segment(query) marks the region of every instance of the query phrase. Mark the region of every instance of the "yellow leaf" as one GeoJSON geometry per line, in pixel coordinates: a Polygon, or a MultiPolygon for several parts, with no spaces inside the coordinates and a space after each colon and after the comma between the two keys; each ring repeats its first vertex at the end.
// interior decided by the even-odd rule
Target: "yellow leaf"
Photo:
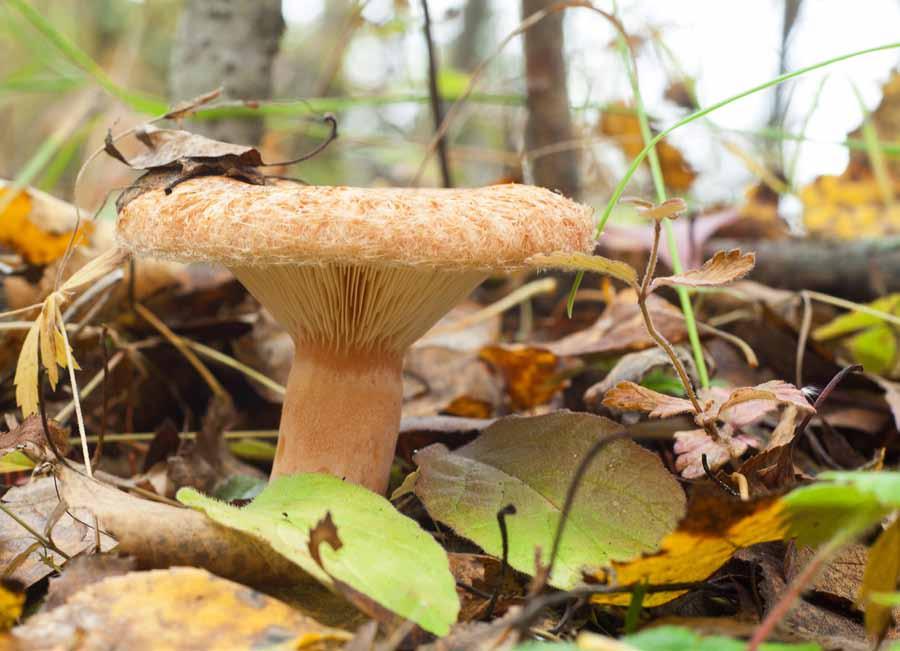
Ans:
{"type": "Polygon", "coordinates": [[[587,271],[612,276],[621,280],[633,287],[637,286],[637,273],[635,269],[625,262],[613,260],[600,256],[591,255],[575,252],[559,252],[548,254],[541,254],[530,257],[526,262],[531,265],[539,267],[549,267],[575,271],[587,271]]]}
{"type": "Polygon", "coordinates": [[[263,648],[277,650],[338,648],[353,635],[340,630],[327,627],[293,609],[284,603],[240,584],[223,579],[196,568],[180,567],[167,570],[135,572],[108,578],[88,586],[69,597],[65,604],[52,611],[37,614],[15,630],[24,647],[152,649],[156,651],[185,651],[199,649],[246,649],[263,648]]]}
{"type": "Polygon", "coordinates": [[[37,413],[39,396],[38,391],[38,375],[39,361],[38,357],[40,317],[32,325],[27,334],[18,358],[14,382],[16,389],[16,402],[21,409],[25,417],[37,413]]]}
{"type": "Polygon", "coordinates": [[[55,318],[54,297],[52,293],[46,300],[37,321],[40,331],[40,347],[41,361],[47,372],[47,378],[51,388],[55,391],[59,378],[57,365],[58,355],[56,344],[54,324],[55,318]]]}
{"type": "Polygon", "coordinates": [[[900,519],[896,519],[878,538],[870,550],[858,599],[865,612],[865,624],[867,632],[878,639],[891,623],[892,606],[877,603],[869,598],[873,593],[890,592],[897,588],[900,577],[900,519]]]}
{"type": "Polygon", "coordinates": [[[14,625],[20,616],[25,602],[25,594],[20,590],[15,590],[10,587],[0,585],[0,631],[6,631],[14,625]]]}
{"type": "MultiPolygon", "coordinates": [[[[663,538],[658,552],[629,562],[613,564],[612,572],[601,572],[597,578],[608,579],[611,574],[619,585],[647,582],[654,585],[703,581],[728,561],[737,550],[759,543],[784,539],[787,529],[780,498],[769,497],[747,502],[737,501],[716,488],[718,492],[702,491],[691,498],[686,515],[681,521],[677,530],[663,538]]],[[[642,605],[649,607],[661,605],[685,593],[685,590],[647,594],[642,605]]],[[[631,594],[594,595],[592,600],[596,603],[629,605],[631,594]]]]}

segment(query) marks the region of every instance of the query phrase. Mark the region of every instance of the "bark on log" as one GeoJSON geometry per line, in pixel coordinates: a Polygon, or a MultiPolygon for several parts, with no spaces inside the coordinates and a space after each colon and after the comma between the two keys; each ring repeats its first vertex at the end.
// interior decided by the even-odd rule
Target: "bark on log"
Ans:
{"type": "MultiPolygon", "coordinates": [[[[187,100],[220,86],[224,87],[223,97],[238,99],[268,99],[272,94],[272,66],[285,26],[281,11],[281,0],[187,0],[180,18],[170,61],[170,95],[173,101],[187,100]]],[[[263,118],[229,118],[213,121],[195,121],[190,128],[214,139],[250,145],[258,144],[263,134],[263,118]]]]}
{"type": "Polygon", "coordinates": [[[718,250],[739,248],[745,251],[755,251],[757,257],[755,269],[749,277],[772,287],[794,290],[806,289],[830,294],[854,300],[871,300],[886,293],[900,291],[900,238],[887,238],[878,240],[833,241],[805,239],[757,240],[712,239],[703,247],[708,257],[718,250]]]}
{"type": "MultiPolygon", "coordinates": [[[[571,140],[574,132],[569,111],[566,70],[564,55],[563,12],[558,12],[545,18],[524,33],[527,93],[526,103],[528,111],[525,139],[525,146],[528,151],[571,140]]],[[[577,148],[571,148],[564,151],[541,156],[531,161],[533,183],[558,191],[567,196],[577,198],[580,190],[577,148]]],[[[553,5],[553,0],[522,0],[522,18],[553,5]]]]}

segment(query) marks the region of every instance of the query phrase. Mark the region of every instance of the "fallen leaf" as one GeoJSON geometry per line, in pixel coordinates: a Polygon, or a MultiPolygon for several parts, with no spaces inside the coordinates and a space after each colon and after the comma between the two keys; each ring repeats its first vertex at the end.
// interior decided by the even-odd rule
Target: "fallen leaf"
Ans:
{"type": "Polygon", "coordinates": [[[635,207],[638,214],[643,217],[657,221],[661,221],[667,218],[674,219],[678,214],[687,210],[687,204],[682,198],[672,198],[657,204],[647,201],[639,199],[627,199],[622,202],[629,203],[635,207]]]}
{"type": "MultiPolygon", "coordinates": [[[[615,298],[606,308],[598,320],[588,328],[553,342],[542,342],[540,345],[560,357],[639,350],[656,346],[656,343],[647,332],[634,289],[626,289],[616,294],[615,298]]],[[[686,338],[686,333],[683,316],[678,308],[658,296],[650,295],[647,301],[647,306],[657,330],[671,343],[678,343],[686,338]]]]}
{"type": "Polygon", "coordinates": [[[665,277],[655,278],[650,284],[651,291],[663,286],[682,286],[699,287],[722,286],[744,277],[752,270],[755,263],[755,253],[743,254],[738,248],[730,251],[719,251],[699,269],[690,270],[683,273],[665,277]]]}
{"type": "Polygon", "coordinates": [[[79,554],[66,563],[61,574],[50,578],[47,594],[42,606],[42,611],[46,612],[63,605],[69,598],[84,588],[112,576],[118,576],[126,574],[136,569],[135,559],[128,557],[122,557],[110,554],[79,554]]]}
{"type": "Polygon", "coordinates": [[[259,648],[298,649],[310,647],[339,648],[341,642],[351,639],[349,633],[324,626],[279,601],[245,586],[212,575],[201,569],[181,567],[172,569],[130,573],[105,579],[89,586],[73,595],[61,607],[34,616],[13,631],[14,638],[27,649],[104,648],[154,649],[160,651],[192,651],[196,649],[244,649],[259,648]]]}
{"type": "Polygon", "coordinates": [[[686,413],[693,413],[694,409],[690,400],[660,393],[629,381],[625,381],[617,384],[605,394],[602,402],[604,406],[622,411],[637,411],[646,412],[652,418],[666,418],[686,413]]]}
{"type": "Polygon", "coordinates": [[[610,259],[597,255],[590,255],[578,252],[570,253],[558,253],[534,255],[525,262],[537,268],[555,268],[570,271],[585,271],[612,276],[626,283],[632,287],[637,287],[637,272],[632,266],[624,262],[610,259]]]}
{"type": "Polygon", "coordinates": [[[0,632],[7,631],[14,625],[21,615],[25,603],[26,597],[24,590],[20,589],[13,581],[6,580],[0,583],[0,632]]]}
{"type": "MultiPolygon", "coordinates": [[[[117,552],[134,557],[144,568],[163,568],[181,565],[202,567],[218,575],[256,586],[299,585],[314,583],[312,579],[296,565],[259,539],[218,524],[196,511],[135,497],[102,482],[91,479],[64,466],[56,466],[54,471],[58,479],[60,493],[68,506],[86,523],[92,513],[102,522],[104,530],[117,541],[117,552]]],[[[49,481],[46,509],[51,512],[59,502],[51,480],[49,481]]],[[[76,552],[87,548],[87,541],[76,552]]]]}
{"type": "Polygon", "coordinates": [[[0,433],[0,456],[16,451],[22,452],[32,461],[43,461],[55,459],[54,449],[62,456],[66,456],[70,448],[69,429],[61,426],[53,419],[48,419],[48,433],[44,432],[42,421],[39,415],[33,414],[25,419],[17,428],[5,433],[0,433]],[[50,438],[49,444],[47,438],[48,434],[50,438]]]}
{"type": "MultiPolygon", "coordinates": [[[[602,112],[598,128],[601,133],[611,136],[629,159],[635,159],[644,147],[644,142],[638,117],[634,110],[620,101],[611,105],[602,112]]],[[[664,138],[655,145],[666,187],[673,192],[685,192],[691,187],[696,177],[696,173],[678,150],[664,138]]]]}
{"type": "MultiPolygon", "coordinates": [[[[19,191],[10,199],[10,182],[0,180],[0,205],[6,205],[0,216],[0,244],[9,247],[21,255],[26,262],[32,265],[46,265],[61,257],[67,249],[72,237],[72,226],[75,222],[75,207],[36,189],[26,188],[19,191]]],[[[77,247],[90,232],[92,227],[89,221],[79,228],[79,233],[74,242],[77,247]]]]}
{"type": "MultiPolygon", "coordinates": [[[[731,497],[715,486],[697,487],[688,504],[687,514],[681,519],[677,529],[663,538],[657,551],[629,562],[613,562],[610,571],[602,571],[596,576],[603,581],[614,577],[616,584],[625,586],[644,581],[654,585],[702,581],[724,565],[739,549],[763,542],[783,539],[787,534],[783,503],[776,496],[747,501],[742,501],[731,497]]],[[[686,592],[681,591],[647,593],[642,604],[646,607],[659,606],[686,592]]],[[[629,605],[631,594],[603,594],[591,597],[595,603],[629,605]]]]}
{"type": "MultiPolygon", "coordinates": [[[[618,360],[602,381],[591,386],[584,394],[585,404],[595,408],[599,407],[605,394],[617,384],[624,381],[629,381],[638,383],[652,371],[663,368],[670,368],[671,363],[667,354],[660,348],[649,349],[624,355],[618,360]]],[[[676,353],[691,375],[693,371],[693,361],[689,351],[680,346],[675,348],[676,353]]],[[[680,387],[680,383],[675,379],[676,384],[680,387]]]]}
{"type": "MultiPolygon", "coordinates": [[[[56,547],[70,557],[93,548],[95,543],[95,535],[91,525],[91,512],[80,505],[70,504],[67,512],[60,511],[56,485],[51,477],[42,477],[22,486],[10,488],[3,497],[4,507],[34,530],[47,538],[47,526],[52,525],[49,535],[56,547]],[[52,522],[58,514],[60,519],[52,522]]],[[[40,580],[65,563],[66,559],[55,551],[46,549],[33,535],[6,513],[0,512],[0,572],[28,587],[40,580]]],[[[101,535],[102,550],[110,550],[116,542],[108,536],[101,535]]]]}
{"type": "Polygon", "coordinates": [[[202,495],[193,489],[185,488],[178,492],[179,501],[202,511],[216,522],[264,541],[324,585],[330,585],[333,577],[372,599],[385,608],[420,625],[424,629],[439,635],[445,634],[457,617],[459,604],[445,551],[416,522],[397,512],[386,499],[364,488],[329,475],[309,473],[274,479],[249,505],[239,509],[202,495]],[[341,532],[342,547],[339,551],[320,546],[322,568],[310,555],[308,544],[310,532],[327,513],[331,513],[335,525],[341,532]],[[408,577],[417,577],[414,583],[408,577]]]}
{"type": "MultiPolygon", "coordinates": [[[[540,548],[545,562],[560,518],[560,511],[574,470],[592,446],[604,438],[622,431],[621,426],[607,419],[589,414],[562,411],[542,416],[503,418],[484,430],[478,439],[452,452],[439,443],[422,450],[414,458],[420,469],[414,490],[432,517],[452,527],[458,534],[475,542],[488,554],[501,555],[501,538],[495,513],[512,502],[518,512],[506,519],[509,535],[509,564],[521,572],[533,574],[536,550],[540,548]]],[[[684,507],[684,495],[674,478],[665,470],[657,456],[630,441],[612,441],[599,454],[583,480],[561,543],[558,558],[550,584],[565,589],[580,582],[582,568],[597,566],[655,548],[659,539],[673,528],[684,507]]]]}
{"type": "Polygon", "coordinates": [[[421,417],[434,416],[443,412],[455,401],[462,398],[478,401],[492,406],[492,412],[503,404],[503,389],[486,364],[479,357],[477,351],[463,351],[440,347],[426,346],[412,348],[407,354],[404,361],[404,399],[402,411],[404,417],[421,417]]]}
{"type": "Polygon", "coordinates": [[[486,361],[502,374],[505,381],[505,389],[516,410],[527,410],[550,401],[552,397],[564,388],[565,382],[557,375],[559,360],[553,353],[542,348],[527,346],[507,347],[498,345],[485,347],[479,353],[479,358],[486,361]]]}

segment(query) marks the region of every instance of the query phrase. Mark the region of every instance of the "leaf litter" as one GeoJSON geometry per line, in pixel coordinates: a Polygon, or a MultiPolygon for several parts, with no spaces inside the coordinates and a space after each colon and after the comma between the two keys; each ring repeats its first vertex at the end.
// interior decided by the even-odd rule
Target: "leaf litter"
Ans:
{"type": "MultiPolygon", "coordinates": [[[[0,569],[30,589],[0,591],[0,621],[14,623],[26,597],[47,593],[46,607],[12,630],[25,649],[71,643],[75,631],[93,641],[187,649],[169,636],[173,627],[197,642],[228,639],[236,648],[338,646],[400,636],[411,646],[430,639],[435,649],[512,643],[551,630],[569,640],[581,629],[624,632],[635,617],[684,612],[695,595],[714,596],[738,620],[762,625],[775,616],[818,641],[808,623],[819,603],[800,597],[797,620],[784,616],[781,605],[804,574],[787,563],[819,562],[815,553],[783,542],[826,547],[839,534],[855,544],[864,565],[851,592],[821,583],[814,590],[842,599],[828,616],[874,638],[896,630],[884,596],[896,588],[897,529],[896,445],[886,418],[866,427],[866,439],[848,433],[854,423],[829,424],[830,406],[811,406],[817,389],[791,384],[782,360],[762,355],[760,369],[721,367],[716,386],[697,389],[692,357],[678,345],[689,338],[683,315],[668,298],[672,287],[704,288],[702,314],[726,324],[736,315],[720,289],[751,274],[755,255],[735,249],[715,252],[701,266],[696,245],[738,219],[724,212],[702,220],[684,257],[694,269],[657,277],[654,259],[643,277],[632,264],[612,257],[549,254],[532,263],[608,277],[603,311],[585,305],[578,330],[535,302],[526,309],[492,312],[478,303],[440,325],[406,359],[402,439],[393,475],[393,502],[328,476],[308,475],[262,483],[270,452],[249,455],[250,467],[231,457],[231,434],[262,449],[278,425],[278,401],[292,349],[288,340],[266,347],[277,330],[248,337],[264,317],[250,298],[222,302],[228,274],[201,290],[182,276],[166,276],[171,293],[152,294],[153,310],[175,337],[196,338],[233,363],[208,368],[223,392],[212,394],[180,350],[159,351],[161,338],[138,318],[127,294],[105,299],[103,329],[93,323],[100,308],[72,330],[65,309],[126,261],[122,253],[110,247],[32,305],[32,318],[18,336],[14,381],[24,420],[0,435],[0,453],[22,455],[38,469],[31,480],[14,464],[1,515],[0,569]],[[83,399],[93,450],[106,435],[96,478],[87,477],[69,435],[45,414],[67,399],[59,368],[103,379],[83,399]],[[356,635],[318,622],[335,621],[348,630],[352,619],[315,609],[314,601],[337,613],[336,599],[377,624],[356,635]],[[868,467],[824,475],[838,441],[868,467]],[[672,369],[680,390],[662,393],[647,373],[672,369]],[[149,447],[135,425],[156,431],[165,417],[179,424],[149,447]],[[108,344],[127,353],[120,376],[110,373],[108,344]],[[659,435],[640,435],[641,413],[660,421],[659,435]],[[264,385],[241,370],[242,362],[274,377],[264,385]],[[182,607],[187,599],[203,605],[203,616],[182,607]],[[64,465],[54,452],[74,457],[64,465]],[[685,418],[697,428],[678,429],[685,418]]],[[[206,175],[229,175],[248,183],[267,183],[261,151],[149,125],[134,132],[148,151],[127,159],[109,138],[107,152],[146,175],[120,197],[206,175]]],[[[871,360],[882,363],[868,388],[835,389],[835,401],[859,400],[861,412],[896,413],[891,329],[869,312],[853,312],[812,329],[813,340],[837,343],[828,362],[871,360]]],[[[735,640],[700,636],[684,627],[664,627],[622,637],[618,644],[653,649],[651,639],[724,648],[735,640]]],[[[51,262],[62,253],[43,233],[39,250],[8,239],[25,267],[51,262]]],[[[695,173],[672,145],[663,142],[664,176],[689,188],[695,173]]],[[[687,210],[678,199],[658,204],[636,202],[640,219],[658,224],[687,210]]],[[[601,128],[624,149],[635,124],[608,113],[601,128]]],[[[32,220],[40,197],[29,189],[9,205],[32,220]]],[[[155,286],[152,267],[137,263],[130,283],[155,286]]],[[[788,338],[803,339],[799,319],[786,315],[788,338]]],[[[582,632],[578,649],[613,640],[582,632]]],[[[749,308],[737,317],[757,328],[767,323],[749,308]]],[[[867,306],[891,314],[893,302],[867,306]]],[[[783,349],[776,355],[793,360],[797,350],[783,349]]],[[[679,246],[689,230],[678,221],[679,246]]]]}

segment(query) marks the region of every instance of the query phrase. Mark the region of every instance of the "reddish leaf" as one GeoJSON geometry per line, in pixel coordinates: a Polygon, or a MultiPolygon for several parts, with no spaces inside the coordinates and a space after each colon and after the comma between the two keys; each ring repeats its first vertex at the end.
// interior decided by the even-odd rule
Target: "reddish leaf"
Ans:
{"type": "Polygon", "coordinates": [[[719,427],[720,440],[715,441],[702,429],[676,432],[674,450],[677,456],[675,466],[684,478],[697,478],[705,475],[702,459],[705,454],[709,470],[716,470],[732,459],[740,457],[756,441],[744,436],[733,436],[730,426],[719,427]]]}
{"type": "Polygon", "coordinates": [[[737,427],[745,426],[761,418],[768,412],[782,405],[788,404],[796,406],[800,411],[811,412],[815,410],[805,398],[801,390],[789,383],[779,380],[774,380],[752,387],[746,387],[733,390],[727,400],[719,406],[718,414],[719,419],[730,423],[737,427]]]}
{"type": "Polygon", "coordinates": [[[625,411],[638,411],[647,412],[651,418],[664,418],[686,413],[693,412],[693,406],[689,400],[666,395],[641,386],[632,382],[625,381],[619,383],[608,392],[602,401],[604,406],[625,411]]]}

